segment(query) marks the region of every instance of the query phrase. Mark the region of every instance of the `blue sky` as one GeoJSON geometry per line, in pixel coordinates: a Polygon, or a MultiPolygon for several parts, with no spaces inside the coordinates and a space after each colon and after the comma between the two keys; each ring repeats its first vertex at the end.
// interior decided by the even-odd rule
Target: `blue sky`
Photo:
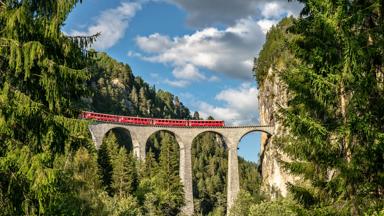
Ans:
{"type": "MultiPolygon", "coordinates": [[[[85,0],[74,9],[68,18],[63,30],[66,34],[75,35],[92,35],[100,31],[101,35],[93,46],[96,50],[105,52],[119,61],[129,64],[136,76],[140,76],[150,84],[173,93],[192,111],[198,111],[204,117],[211,115],[217,119],[225,120],[227,125],[246,125],[258,123],[258,115],[257,86],[252,74],[253,58],[257,56],[265,40],[265,35],[269,28],[287,15],[297,15],[301,7],[297,2],[290,3],[286,0],[243,0],[239,1],[227,0],[139,0],[135,1],[121,0],[85,0]]],[[[244,137],[240,145],[239,154],[249,160],[257,161],[259,149],[259,133],[253,133],[244,137]]]]}

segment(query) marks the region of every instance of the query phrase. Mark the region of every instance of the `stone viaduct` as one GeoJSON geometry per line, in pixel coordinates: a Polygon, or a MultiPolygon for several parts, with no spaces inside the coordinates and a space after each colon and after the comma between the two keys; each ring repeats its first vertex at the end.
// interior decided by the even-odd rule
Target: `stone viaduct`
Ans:
{"type": "Polygon", "coordinates": [[[115,128],[121,128],[129,131],[132,141],[134,154],[141,160],[145,160],[146,148],[147,141],[152,134],[161,131],[168,131],[174,135],[180,147],[180,177],[184,187],[185,205],[182,212],[187,215],[193,215],[194,209],[193,200],[192,177],[192,172],[191,149],[194,138],[205,132],[213,132],[221,135],[224,140],[228,150],[227,205],[228,210],[234,203],[240,188],[238,166],[238,145],[241,139],[247,134],[254,131],[259,131],[267,133],[268,136],[271,136],[274,128],[270,126],[244,126],[208,127],[184,127],[152,126],[133,125],[114,123],[99,123],[90,124],[89,129],[97,149],[101,146],[103,139],[107,132],[115,128]]]}

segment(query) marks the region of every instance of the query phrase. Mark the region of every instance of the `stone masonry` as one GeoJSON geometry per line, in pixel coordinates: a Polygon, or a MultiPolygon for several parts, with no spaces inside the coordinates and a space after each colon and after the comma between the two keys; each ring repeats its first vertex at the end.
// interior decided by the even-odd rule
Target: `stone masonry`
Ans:
{"type": "Polygon", "coordinates": [[[122,128],[128,130],[131,136],[134,154],[141,160],[145,160],[146,148],[147,141],[151,135],[159,131],[166,131],[170,132],[175,136],[180,148],[180,177],[184,187],[185,205],[182,212],[187,215],[193,215],[194,210],[192,186],[192,172],[191,149],[194,138],[205,132],[212,132],[220,134],[223,138],[228,148],[228,158],[227,209],[230,209],[234,203],[240,188],[239,182],[238,161],[238,157],[237,153],[238,145],[242,137],[251,132],[256,131],[261,131],[266,133],[271,137],[273,127],[267,126],[252,126],[230,127],[217,127],[213,128],[203,127],[175,127],[153,126],[148,126],[132,125],[112,123],[95,123],[88,126],[97,149],[101,146],[104,137],[109,130],[116,128],[122,128]]]}

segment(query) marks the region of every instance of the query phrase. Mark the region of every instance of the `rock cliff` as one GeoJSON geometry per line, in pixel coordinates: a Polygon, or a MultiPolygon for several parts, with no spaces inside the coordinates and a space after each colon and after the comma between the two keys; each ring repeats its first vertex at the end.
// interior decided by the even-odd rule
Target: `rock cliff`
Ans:
{"type": "Polygon", "coordinates": [[[284,106],[287,102],[287,93],[282,82],[280,80],[276,71],[270,68],[262,86],[259,89],[259,120],[261,125],[274,125],[274,136],[268,138],[267,134],[262,134],[261,147],[261,153],[260,158],[262,179],[263,179],[262,187],[264,191],[271,195],[271,198],[275,198],[280,195],[283,196],[287,195],[286,183],[294,180],[292,176],[285,172],[281,167],[278,161],[280,159],[288,159],[278,150],[277,146],[278,138],[283,135],[285,132],[284,128],[277,118],[277,114],[280,106],[284,106]]]}
{"type": "Polygon", "coordinates": [[[262,184],[262,189],[273,198],[287,195],[287,188],[286,183],[294,181],[296,179],[281,168],[279,160],[287,160],[289,159],[278,150],[278,144],[282,142],[279,138],[283,136],[286,132],[282,124],[279,120],[278,116],[280,108],[286,106],[288,99],[288,93],[284,84],[280,78],[288,63],[292,60],[292,56],[287,49],[286,42],[289,36],[286,32],[287,27],[291,24],[292,19],[288,18],[281,21],[278,25],[271,28],[267,35],[266,42],[258,57],[255,62],[254,71],[258,83],[259,91],[258,99],[259,103],[259,123],[262,125],[274,125],[274,135],[268,138],[267,134],[263,134],[261,139],[260,164],[260,169],[263,181],[262,184]]]}

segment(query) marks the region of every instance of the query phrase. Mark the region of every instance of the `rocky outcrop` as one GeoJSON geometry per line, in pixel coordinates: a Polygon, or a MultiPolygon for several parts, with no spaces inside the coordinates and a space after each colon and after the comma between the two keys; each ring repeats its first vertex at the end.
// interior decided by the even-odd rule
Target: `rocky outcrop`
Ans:
{"type": "Polygon", "coordinates": [[[269,138],[266,134],[263,134],[261,139],[261,152],[260,159],[262,179],[263,179],[262,188],[266,193],[270,195],[272,199],[281,196],[285,197],[287,194],[287,187],[285,183],[295,181],[294,177],[283,170],[279,163],[279,159],[288,160],[288,158],[279,151],[277,147],[278,138],[286,133],[281,123],[277,118],[277,114],[280,108],[286,106],[288,99],[288,94],[284,85],[279,78],[279,70],[270,68],[265,78],[259,87],[259,94],[258,98],[259,104],[259,120],[261,125],[273,125],[273,136],[269,138]]]}

